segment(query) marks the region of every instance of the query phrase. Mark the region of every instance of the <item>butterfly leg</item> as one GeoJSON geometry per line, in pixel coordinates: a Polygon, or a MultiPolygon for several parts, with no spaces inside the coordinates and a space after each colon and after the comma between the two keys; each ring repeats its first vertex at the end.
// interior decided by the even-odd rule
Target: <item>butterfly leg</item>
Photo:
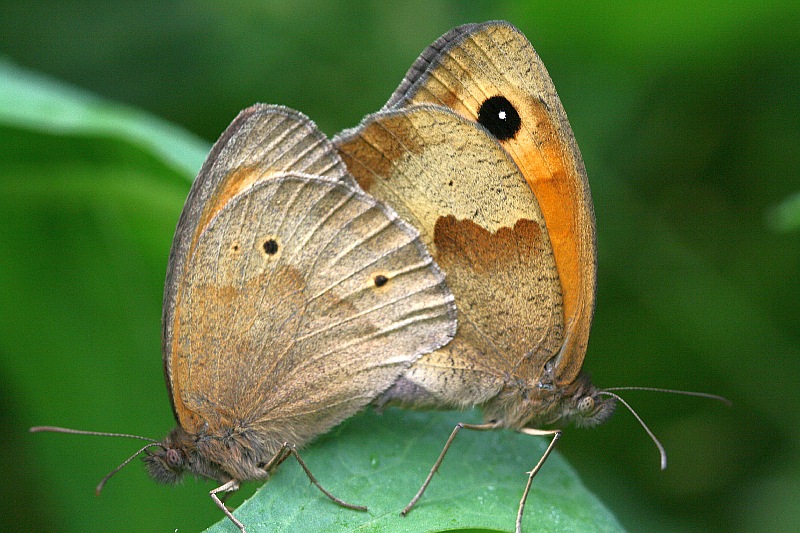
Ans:
{"type": "Polygon", "coordinates": [[[220,492],[224,492],[223,499],[230,493],[238,490],[240,486],[238,480],[233,479],[212,490],[209,494],[214,502],[237,527],[242,533],[246,533],[244,524],[234,517],[232,513],[224,504],[217,494],[220,492]]]}
{"type": "Polygon", "coordinates": [[[519,430],[522,434],[537,436],[552,436],[552,440],[534,468],[528,473],[529,477],[519,505],[516,521],[516,533],[522,533],[522,519],[524,508],[532,483],[534,477],[539,471],[546,460],[554,448],[556,443],[562,435],[561,430],[542,430],[530,428],[523,428],[519,430]]]}
{"type": "Polygon", "coordinates": [[[324,488],[318,481],[307,466],[297,451],[295,446],[285,442],[282,447],[264,467],[264,470],[269,471],[275,468],[289,457],[293,455],[311,482],[324,494],[330,499],[339,505],[346,508],[361,511],[367,511],[367,507],[348,503],[338,498],[324,488]]]}
{"type": "Polygon", "coordinates": [[[484,424],[472,424],[458,423],[451,434],[438,458],[418,492],[405,508],[400,512],[401,516],[406,516],[421,497],[437,471],[456,436],[461,429],[467,429],[481,431],[491,430],[496,429],[501,426],[493,422],[484,424]]]}

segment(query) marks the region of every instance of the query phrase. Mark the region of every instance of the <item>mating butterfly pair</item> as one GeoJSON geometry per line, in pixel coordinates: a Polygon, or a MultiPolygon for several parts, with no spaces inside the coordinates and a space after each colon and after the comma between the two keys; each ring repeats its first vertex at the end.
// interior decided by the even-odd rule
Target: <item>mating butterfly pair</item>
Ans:
{"type": "MultiPolygon", "coordinates": [[[[549,447],[529,474],[516,518],[519,532],[530,483],[555,445],[564,424],[593,425],[609,418],[619,397],[609,390],[598,390],[581,371],[595,302],[596,258],[594,214],[585,170],[567,118],[546,70],[527,39],[509,23],[492,22],[455,28],[431,45],[415,63],[383,109],[330,141],[302,114],[282,107],[257,105],[242,112],[215,143],[191,189],[176,229],[166,277],[163,318],[163,361],[177,428],[161,441],[147,440],[145,461],[152,476],[160,482],[177,482],[186,471],[221,482],[210,497],[243,532],[246,527],[227,509],[219,495],[237,490],[242,481],[265,479],[283,461],[293,455],[319,489],[339,504],[360,510],[328,493],[311,474],[296,450],[365,407],[395,405],[418,409],[446,409],[482,406],[486,423],[456,426],[423,486],[402,513],[407,513],[423,493],[459,429],[511,429],[527,434],[552,436],[549,447]]],[[[91,433],[42,426],[33,430],[91,433]]]]}

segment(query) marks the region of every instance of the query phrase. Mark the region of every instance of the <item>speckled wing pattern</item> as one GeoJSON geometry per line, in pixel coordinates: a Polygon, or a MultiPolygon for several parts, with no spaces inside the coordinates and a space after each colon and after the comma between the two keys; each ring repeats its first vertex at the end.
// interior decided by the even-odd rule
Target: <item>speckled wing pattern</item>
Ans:
{"type": "Polygon", "coordinates": [[[493,21],[457,27],[434,42],[414,63],[383,109],[399,109],[425,103],[444,106],[477,124],[483,104],[492,98],[500,97],[507,100],[519,114],[520,130],[515,136],[497,139],[517,165],[539,201],[553,249],[563,294],[564,322],[567,333],[554,365],[555,382],[560,386],[571,383],[580,371],[585,356],[595,303],[597,265],[595,220],[588,180],[583,162],[568,120],[553,83],[542,61],[524,34],[508,22],[493,21]]]}
{"type": "Polygon", "coordinates": [[[366,118],[358,128],[344,132],[334,140],[353,175],[365,190],[387,204],[418,229],[437,263],[445,272],[459,310],[459,330],[452,343],[416,361],[405,377],[433,396],[427,400],[415,392],[414,407],[464,406],[483,402],[495,396],[512,376],[535,376],[547,360],[555,355],[563,339],[561,294],[556,269],[543,218],[536,199],[514,162],[495,139],[469,121],[443,107],[424,105],[385,111],[366,118]]]}

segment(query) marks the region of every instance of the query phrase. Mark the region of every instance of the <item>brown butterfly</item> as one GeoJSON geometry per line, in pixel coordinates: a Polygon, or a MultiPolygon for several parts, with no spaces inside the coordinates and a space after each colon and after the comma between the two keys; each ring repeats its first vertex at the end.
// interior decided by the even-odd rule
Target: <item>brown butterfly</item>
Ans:
{"type": "Polygon", "coordinates": [[[526,434],[552,436],[551,444],[531,472],[519,506],[516,528],[520,532],[525,501],[534,477],[560,437],[563,425],[595,426],[610,418],[619,397],[609,389],[597,389],[582,370],[595,303],[596,271],[596,237],[593,207],[584,165],[568,121],[548,73],[525,35],[504,21],[456,27],[432,44],[416,61],[383,110],[333,139],[349,169],[364,190],[396,210],[400,216],[418,229],[425,244],[445,274],[459,309],[458,334],[447,346],[421,357],[375,402],[377,406],[395,405],[418,409],[446,409],[482,406],[485,424],[458,424],[423,485],[401,514],[406,514],[422,495],[460,428],[483,430],[509,428],[526,434]]]}
{"type": "MultiPolygon", "coordinates": [[[[318,484],[295,450],[363,408],[385,390],[422,354],[445,345],[455,333],[455,307],[441,271],[432,260],[415,229],[356,187],[330,141],[305,116],[284,107],[257,105],[241,112],[213,147],[191,189],[176,230],[166,278],[163,314],[163,361],[171,403],[178,427],[160,441],[151,441],[100,482],[98,492],[109,477],[144,450],[148,472],[160,483],[174,483],[187,473],[216,480],[221,484],[209,493],[216,504],[243,532],[244,527],[225,506],[218,495],[237,490],[242,481],[267,479],[280,463],[293,454],[316,486],[340,505],[365,510],[337,499],[318,484]]],[[[98,434],[50,427],[38,427],[31,430],[98,434]]]]}

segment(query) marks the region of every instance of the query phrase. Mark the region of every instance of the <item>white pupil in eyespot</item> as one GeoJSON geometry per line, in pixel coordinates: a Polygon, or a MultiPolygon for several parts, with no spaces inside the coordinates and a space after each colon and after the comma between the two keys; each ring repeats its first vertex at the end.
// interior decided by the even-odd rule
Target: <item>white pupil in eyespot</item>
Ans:
{"type": "Polygon", "coordinates": [[[506,120],[506,112],[504,111],[500,111],[498,114],[498,118],[501,120],[506,120]]]}

